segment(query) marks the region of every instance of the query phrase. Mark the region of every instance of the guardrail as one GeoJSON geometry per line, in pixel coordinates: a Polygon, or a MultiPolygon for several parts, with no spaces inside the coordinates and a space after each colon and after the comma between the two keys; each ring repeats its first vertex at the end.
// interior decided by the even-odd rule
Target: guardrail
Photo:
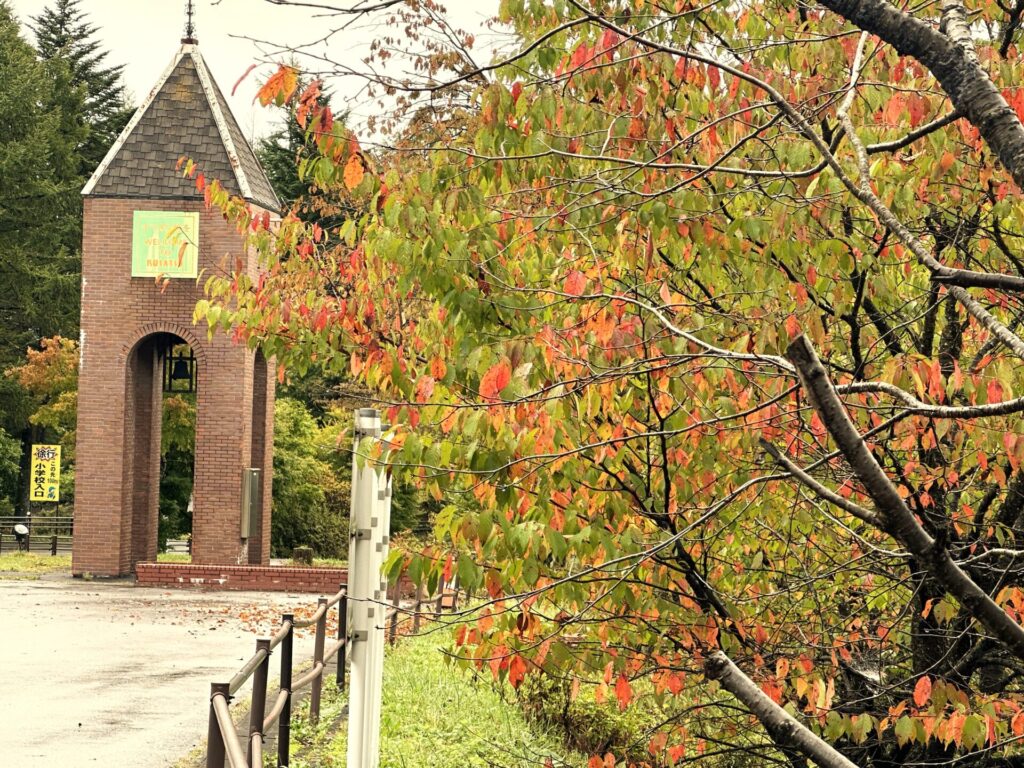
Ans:
{"type": "MultiPolygon", "coordinates": [[[[322,685],[327,663],[337,655],[336,681],[339,690],[345,690],[347,638],[347,591],[342,585],[333,597],[319,597],[317,610],[307,619],[299,620],[291,613],[282,614],[282,620],[272,637],[256,639],[256,649],[253,655],[227,683],[211,683],[208,733],[207,768],[224,768],[226,760],[230,768],[263,768],[263,742],[265,735],[277,726],[277,766],[288,766],[290,759],[291,704],[294,694],[311,685],[309,719],[314,724],[319,721],[322,685]],[[230,710],[230,700],[251,676],[253,681],[247,741],[240,743],[230,710]],[[315,630],[312,667],[297,678],[293,678],[293,643],[295,630],[314,626],[315,630]],[[279,687],[267,712],[270,659],[274,649],[280,647],[279,687]],[[336,604],[338,608],[337,639],[327,646],[327,614],[336,604]]],[[[400,614],[405,612],[414,632],[419,630],[423,616],[437,616],[446,609],[456,610],[459,592],[457,583],[440,585],[437,596],[428,600],[417,590],[413,608],[402,609],[399,588],[393,590],[384,618],[389,643],[397,641],[400,614]],[[425,604],[433,609],[423,613],[425,604]]]]}
{"type": "Polygon", "coordinates": [[[345,686],[345,669],[347,596],[344,585],[332,598],[319,598],[317,610],[306,620],[297,620],[292,613],[283,614],[281,623],[273,637],[257,639],[255,653],[228,682],[211,684],[207,762],[208,767],[223,768],[226,758],[231,768],[263,768],[263,736],[276,724],[278,728],[278,765],[289,765],[291,704],[294,693],[311,684],[310,717],[315,723],[318,719],[323,675],[326,663],[338,654],[337,683],[340,690],[345,686]],[[238,740],[229,707],[231,697],[254,675],[250,714],[248,743],[244,748],[238,740]],[[295,630],[316,625],[312,668],[293,681],[293,643],[295,630]],[[269,712],[265,714],[270,657],[277,646],[281,647],[279,688],[269,712]],[[338,605],[338,639],[326,647],[327,611],[338,605]]]}
{"type": "Polygon", "coordinates": [[[0,553],[18,551],[27,551],[41,553],[47,552],[52,555],[70,553],[73,533],[73,517],[36,515],[27,517],[15,516],[0,516],[0,553]],[[28,530],[28,535],[19,538],[13,530],[16,525],[24,525],[28,530]]]}

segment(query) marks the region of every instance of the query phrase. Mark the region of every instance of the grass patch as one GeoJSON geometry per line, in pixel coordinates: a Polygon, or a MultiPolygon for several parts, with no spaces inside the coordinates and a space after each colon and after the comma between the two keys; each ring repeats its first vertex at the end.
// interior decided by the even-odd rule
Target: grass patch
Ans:
{"type": "Polygon", "coordinates": [[[22,574],[32,574],[36,575],[53,572],[71,570],[71,555],[52,555],[23,552],[14,552],[0,555],[0,578],[12,578],[6,574],[17,574],[23,578],[22,574]]]}
{"type": "Polygon", "coordinates": [[[187,553],[180,553],[165,552],[157,554],[157,562],[168,563],[182,563],[187,564],[191,563],[192,559],[191,555],[187,553]]]}
{"type": "Polygon", "coordinates": [[[312,566],[309,566],[304,563],[290,559],[282,560],[281,564],[288,567],[309,567],[332,568],[347,568],[347,559],[314,557],[312,566]]]}
{"type": "MultiPolygon", "coordinates": [[[[587,760],[577,755],[567,755],[558,738],[526,722],[517,703],[503,699],[488,679],[478,678],[446,663],[439,649],[437,634],[406,638],[388,652],[385,659],[381,733],[381,768],[536,768],[550,758],[553,768],[583,768],[587,760]]],[[[293,768],[344,768],[346,763],[347,721],[342,722],[333,737],[323,731],[343,699],[335,694],[323,708],[324,725],[314,730],[295,723],[293,731],[301,745],[292,761],[293,768]]]]}

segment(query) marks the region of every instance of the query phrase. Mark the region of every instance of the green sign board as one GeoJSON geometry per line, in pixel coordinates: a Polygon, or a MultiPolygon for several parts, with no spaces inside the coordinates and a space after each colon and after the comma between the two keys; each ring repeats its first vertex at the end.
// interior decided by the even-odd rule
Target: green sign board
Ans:
{"type": "Polygon", "coordinates": [[[196,278],[198,274],[198,254],[199,216],[198,212],[135,211],[133,219],[132,277],[196,278]]]}

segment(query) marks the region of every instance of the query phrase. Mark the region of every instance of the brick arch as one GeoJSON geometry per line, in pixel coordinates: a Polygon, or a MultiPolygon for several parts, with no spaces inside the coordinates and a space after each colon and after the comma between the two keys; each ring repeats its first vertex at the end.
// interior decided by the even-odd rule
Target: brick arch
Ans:
{"type": "Polygon", "coordinates": [[[132,351],[145,339],[155,334],[164,333],[173,334],[184,340],[190,347],[193,355],[201,366],[206,364],[206,350],[194,333],[193,329],[178,323],[168,322],[150,322],[136,329],[129,341],[123,346],[119,355],[121,362],[127,361],[132,351]]]}

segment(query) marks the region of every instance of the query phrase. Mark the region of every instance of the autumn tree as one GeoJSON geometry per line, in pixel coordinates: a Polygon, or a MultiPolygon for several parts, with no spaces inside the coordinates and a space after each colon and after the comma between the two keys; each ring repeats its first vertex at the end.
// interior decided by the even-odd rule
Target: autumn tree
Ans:
{"type": "MultiPolygon", "coordinates": [[[[813,5],[503,0],[500,18],[517,42],[489,67],[469,67],[456,38],[445,69],[425,67],[427,78],[371,76],[382,91],[403,94],[406,115],[443,87],[474,83],[465,129],[393,142],[393,153],[371,152],[287,77],[271,77],[264,93],[296,104],[320,155],[303,170],[320,187],[367,201],[366,215],[327,234],[290,216],[273,232],[215,185],[209,199],[251,232],[269,270],[263,278],[211,279],[197,316],[273,353],[286,370],[315,360],[351,371],[390,404],[389,419],[402,427],[390,463],[447,504],[435,523],[443,546],[393,556],[388,568],[434,584],[441,572],[488,596],[454,638],[460,657],[516,685],[542,673],[622,707],[645,707],[653,716],[638,734],[646,755],[595,755],[592,766],[708,760],[721,765],[1020,765],[1024,732],[1024,569],[1024,457],[1022,381],[1024,124],[1017,44],[1022,13],[1011,5],[949,1],[905,8],[880,0],[829,0],[813,5]]],[[[435,3],[384,3],[374,7],[400,18],[435,3]]]]}

